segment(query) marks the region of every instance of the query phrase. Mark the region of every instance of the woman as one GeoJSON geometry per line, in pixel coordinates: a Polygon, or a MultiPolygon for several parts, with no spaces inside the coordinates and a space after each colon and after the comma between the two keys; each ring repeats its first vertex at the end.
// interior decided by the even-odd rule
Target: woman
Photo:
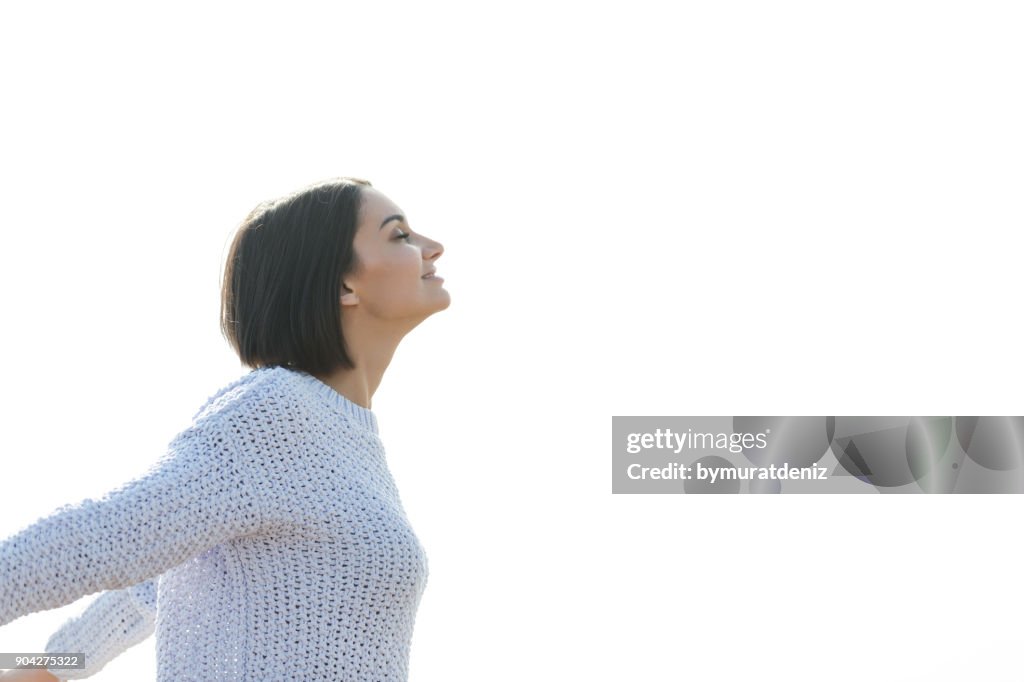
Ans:
{"type": "Polygon", "coordinates": [[[212,395],[146,474],[97,499],[66,505],[0,543],[0,626],[34,611],[59,607],[95,592],[107,590],[50,638],[46,653],[85,653],[84,669],[12,670],[0,680],[75,679],[92,675],[122,651],[156,632],[158,680],[406,680],[415,614],[428,577],[427,558],[406,517],[379,436],[371,400],[401,339],[427,317],[450,306],[450,298],[434,268],[443,245],[412,230],[398,206],[364,180],[340,177],[257,206],[239,228],[230,249],[222,284],[221,329],[249,372],[212,395]]]}

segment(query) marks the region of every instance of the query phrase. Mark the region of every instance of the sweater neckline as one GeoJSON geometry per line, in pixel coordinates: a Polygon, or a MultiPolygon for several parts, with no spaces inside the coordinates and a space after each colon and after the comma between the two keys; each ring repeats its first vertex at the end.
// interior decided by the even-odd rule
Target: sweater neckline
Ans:
{"type": "Polygon", "coordinates": [[[334,388],[312,375],[302,370],[284,367],[284,369],[291,372],[308,385],[313,391],[317,395],[333,408],[349,417],[357,424],[374,434],[379,435],[377,419],[373,411],[354,402],[338,392],[334,388]]]}

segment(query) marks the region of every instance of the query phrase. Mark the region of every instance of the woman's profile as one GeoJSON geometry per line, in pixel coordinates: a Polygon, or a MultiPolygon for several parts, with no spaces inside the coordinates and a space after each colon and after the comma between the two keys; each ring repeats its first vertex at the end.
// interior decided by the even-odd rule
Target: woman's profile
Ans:
{"type": "Polygon", "coordinates": [[[406,681],[414,620],[428,577],[427,557],[407,518],[386,460],[371,401],[401,339],[427,317],[450,306],[450,298],[434,268],[443,245],[413,230],[397,205],[363,179],[344,177],[321,182],[255,208],[239,226],[229,250],[222,281],[221,330],[248,372],[211,395],[146,473],[101,497],[62,507],[0,542],[0,626],[33,612],[60,607],[99,591],[81,614],[67,621],[40,650],[50,653],[84,652],[84,668],[19,670],[0,675],[0,680],[77,679],[92,676],[120,653],[155,633],[158,680],[293,680],[406,681]]]}

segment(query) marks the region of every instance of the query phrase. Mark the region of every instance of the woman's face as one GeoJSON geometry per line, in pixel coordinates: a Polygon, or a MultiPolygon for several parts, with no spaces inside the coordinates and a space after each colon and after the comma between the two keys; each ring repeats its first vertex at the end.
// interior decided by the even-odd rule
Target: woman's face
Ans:
{"type": "Polygon", "coordinates": [[[443,280],[439,277],[423,278],[435,270],[436,261],[444,251],[442,244],[416,232],[406,223],[398,206],[372,187],[364,186],[362,190],[363,204],[354,243],[358,263],[354,271],[343,277],[342,305],[353,311],[382,320],[408,321],[414,325],[436,312],[448,308],[451,296],[443,287],[443,280]]]}

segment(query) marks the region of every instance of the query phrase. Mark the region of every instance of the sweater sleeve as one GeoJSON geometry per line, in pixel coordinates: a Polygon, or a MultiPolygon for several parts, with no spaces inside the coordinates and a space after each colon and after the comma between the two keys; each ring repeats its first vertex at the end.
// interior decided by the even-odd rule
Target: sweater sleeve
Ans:
{"type": "Polygon", "coordinates": [[[60,629],[51,636],[44,649],[45,653],[68,653],[79,652],[84,654],[85,669],[49,669],[51,673],[62,680],[79,679],[92,676],[125,650],[147,639],[155,631],[157,577],[127,588],[105,592],[92,602],[80,616],[69,619],[60,629]]]}
{"type": "MultiPolygon", "coordinates": [[[[175,437],[166,451],[146,473],[101,497],[63,506],[0,543],[0,626],[32,612],[60,607],[90,594],[104,590],[120,590],[146,581],[230,539],[257,532],[262,521],[249,461],[236,447],[237,429],[228,429],[222,414],[196,422],[175,437]]],[[[122,593],[97,602],[98,612],[132,593],[122,593]]]]}

